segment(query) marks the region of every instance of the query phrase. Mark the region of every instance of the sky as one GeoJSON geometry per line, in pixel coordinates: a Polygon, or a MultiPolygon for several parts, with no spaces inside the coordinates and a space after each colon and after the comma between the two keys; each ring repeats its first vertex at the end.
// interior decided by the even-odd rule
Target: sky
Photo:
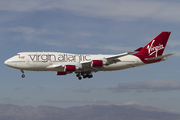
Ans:
{"type": "Polygon", "coordinates": [[[180,32],[180,2],[177,0],[103,0],[28,0],[0,0],[0,52],[1,56],[0,63],[0,104],[12,104],[24,106],[32,106],[45,105],[65,108],[74,106],[93,105],[106,105],[113,104],[120,105],[132,103],[136,103],[142,105],[154,106],[171,111],[175,111],[180,113],[180,81],[179,77],[180,73],[179,67],[180,49],[180,43],[179,38],[180,32]],[[4,61],[19,52],[62,52],[80,54],[118,54],[131,51],[144,46],[162,31],[170,31],[172,32],[165,50],[165,54],[170,53],[175,53],[175,55],[169,57],[166,61],[139,67],[124,70],[107,72],[97,72],[92,79],[86,79],[79,81],[74,73],[66,76],[56,76],[55,72],[39,72],[25,71],[26,78],[22,79],[20,71],[4,65],[4,61]]]}

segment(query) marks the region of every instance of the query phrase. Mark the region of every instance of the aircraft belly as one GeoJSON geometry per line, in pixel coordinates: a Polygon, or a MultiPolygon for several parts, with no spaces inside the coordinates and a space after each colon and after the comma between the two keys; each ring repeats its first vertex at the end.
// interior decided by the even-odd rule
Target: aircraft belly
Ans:
{"type": "Polygon", "coordinates": [[[46,67],[48,66],[48,63],[38,62],[39,63],[35,62],[27,62],[23,64],[22,63],[17,65],[17,69],[25,70],[34,71],[46,71],[46,67]]]}

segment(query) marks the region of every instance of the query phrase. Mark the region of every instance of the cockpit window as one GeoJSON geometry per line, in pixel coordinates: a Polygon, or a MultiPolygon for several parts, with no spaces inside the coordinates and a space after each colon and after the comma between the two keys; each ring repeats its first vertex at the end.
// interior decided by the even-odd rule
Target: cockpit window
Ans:
{"type": "Polygon", "coordinates": [[[16,54],[16,56],[20,56],[20,54],[16,54]]]}

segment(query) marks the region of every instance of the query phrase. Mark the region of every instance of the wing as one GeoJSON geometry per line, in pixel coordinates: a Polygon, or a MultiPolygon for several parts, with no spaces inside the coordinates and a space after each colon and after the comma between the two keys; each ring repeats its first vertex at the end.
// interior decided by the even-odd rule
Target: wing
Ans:
{"type": "Polygon", "coordinates": [[[54,68],[59,68],[64,66],[61,64],[53,64],[51,65],[50,65],[47,67],[45,67],[49,69],[54,68]]]}
{"type": "Polygon", "coordinates": [[[104,58],[108,60],[106,61],[112,61],[117,59],[118,58],[131,54],[135,53],[136,51],[132,52],[129,52],[121,54],[110,56],[108,57],[106,57],[104,58]]]}
{"type": "Polygon", "coordinates": [[[132,52],[129,52],[121,54],[114,55],[102,58],[96,59],[89,61],[83,61],[79,63],[62,64],[53,64],[48,66],[47,69],[51,69],[55,68],[64,69],[62,70],[66,69],[67,65],[69,68],[70,66],[72,70],[73,68],[75,72],[75,69],[82,71],[86,71],[95,72],[99,71],[103,66],[104,65],[108,65],[121,61],[118,58],[131,54],[135,53],[136,51],[132,52]]]}
{"type": "Polygon", "coordinates": [[[80,62],[82,66],[82,68],[83,68],[87,69],[91,71],[95,71],[95,72],[100,70],[103,66],[103,63],[105,65],[109,65],[120,61],[118,58],[131,54],[135,53],[136,51],[132,52],[129,52],[121,54],[109,56],[107,57],[101,58],[97,60],[86,61],[80,62]],[[95,67],[93,67],[93,62],[99,62],[99,67],[98,65],[95,67]]]}

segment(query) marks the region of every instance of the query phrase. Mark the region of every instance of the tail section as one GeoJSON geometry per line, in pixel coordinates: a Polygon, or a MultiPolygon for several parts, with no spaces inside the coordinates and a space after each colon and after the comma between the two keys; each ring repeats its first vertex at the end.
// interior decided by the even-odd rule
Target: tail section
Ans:
{"type": "Polygon", "coordinates": [[[164,50],[167,42],[171,33],[172,32],[162,32],[157,36],[143,48],[137,53],[135,54],[139,56],[139,55],[142,56],[146,56],[146,58],[148,58],[162,56],[164,50]]]}

